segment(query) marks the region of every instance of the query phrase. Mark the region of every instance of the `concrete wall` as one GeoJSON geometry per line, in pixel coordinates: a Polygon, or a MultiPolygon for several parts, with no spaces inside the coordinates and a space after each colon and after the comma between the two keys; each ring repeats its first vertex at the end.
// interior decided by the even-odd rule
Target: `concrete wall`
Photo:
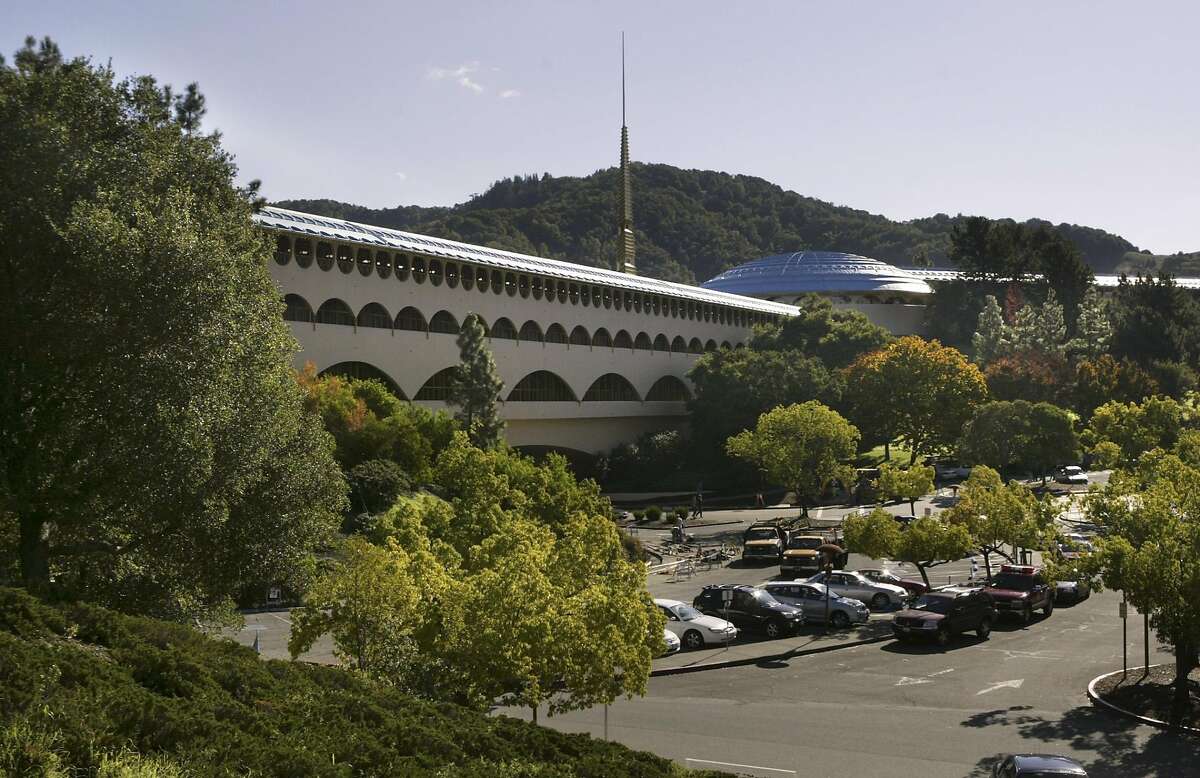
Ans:
{"type": "Polygon", "coordinates": [[[861,312],[875,324],[888,330],[894,335],[923,335],[925,330],[924,322],[926,306],[922,304],[900,303],[843,303],[834,298],[833,303],[835,308],[861,312]]]}

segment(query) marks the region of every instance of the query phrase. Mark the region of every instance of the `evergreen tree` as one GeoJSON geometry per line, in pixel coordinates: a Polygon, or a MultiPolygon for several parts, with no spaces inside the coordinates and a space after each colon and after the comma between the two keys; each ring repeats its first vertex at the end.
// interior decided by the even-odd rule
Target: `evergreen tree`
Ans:
{"type": "Polygon", "coordinates": [[[995,296],[989,294],[985,299],[983,310],[979,313],[977,329],[972,339],[975,363],[983,365],[989,363],[1001,355],[1004,350],[1005,341],[1008,336],[1008,327],[1004,320],[1001,309],[995,296]]]}
{"type": "Polygon", "coordinates": [[[1076,327],[1076,337],[1068,343],[1068,350],[1089,359],[1093,359],[1105,354],[1112,339],[1112,327],[1108,314],[1107,305],[1096,289],[1094,286],[1088,289],[1080,303],[1076,327]]]}
{"type": "Polygon", "coordinates": [[[478,447],[488,449],[497,447],[502,440],[505,425],[499,417],[497,403],[501,401],[502,381],[497,374],[494,360],[486,342],[486,332],[479,316],[473,313],[466,318],[457,341],[460,351],[460,363],[455,381],[446,402],[458,409],[454,417],[467,433],[472,444],[478,447]]]}
{"type": "Polygon", "coordinates": [[[1039,307],[1036,321],[1036,327],[1033,334],[1037,346],[1047,353],[1061,351],[1066,340],[1067,330],[1064,309],[1052,287],[1048,292],[1045,302],[1039,307]]]}

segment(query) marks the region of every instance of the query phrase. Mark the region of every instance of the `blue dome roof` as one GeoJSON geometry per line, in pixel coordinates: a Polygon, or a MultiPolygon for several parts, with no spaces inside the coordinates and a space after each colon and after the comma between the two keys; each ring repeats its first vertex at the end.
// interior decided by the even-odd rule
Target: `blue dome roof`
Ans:
{"type": "Polygon", "coordinates": [[[769,256],[743,264],[726,271],[701,285],[706,289],[762,298],[776,298],[780,296],[809,293],[832,294],[861,293],[899,293],[921,295],[932,295],[932,290],[924,280],[914,274],[883,262],[854,254],[824,251],[804,251],[769,256]]]}

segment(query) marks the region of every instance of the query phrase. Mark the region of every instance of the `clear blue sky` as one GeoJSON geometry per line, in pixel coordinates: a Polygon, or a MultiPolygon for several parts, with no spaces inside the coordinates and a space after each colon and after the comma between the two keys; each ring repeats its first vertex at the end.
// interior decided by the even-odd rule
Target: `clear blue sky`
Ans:
{"type": "Polygon", "coordinates": [[[43,0],[0,5],[0,48],[10,55],[26,33],[54,36],[68,55],[89,54],[123,74],[148,73],[179,86],[196,79],[209,100],[208,127],[221,129],[246,178],[262,178],[267,197],[327,197],[374,206],[459,203],[499,178],[519,173],[586,174],[617,162],[619,129],[619,32],[626,29],[629,121],[634,159],[760,176],[803,194],[903,219],[943,212],[1054,219],[1102,227],[1156,252],[1200,251],[1200,55],[1200,4],[1188,2],[889,0],[885,2],[328,2],[60,2],[43,0]]]}

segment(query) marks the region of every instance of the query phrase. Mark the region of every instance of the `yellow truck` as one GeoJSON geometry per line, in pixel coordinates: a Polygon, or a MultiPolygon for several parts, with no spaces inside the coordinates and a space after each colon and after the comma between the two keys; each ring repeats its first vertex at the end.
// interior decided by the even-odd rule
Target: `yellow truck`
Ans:
{"type": "Polygon", "coordinates": [[[828,544],[844,549],[834,557],[834,569],[843,569],[847,563],[848,555],[840,538],[835,533],[826,533],[811,529],[797,529],[787,533],[786,545],[780,563],[781,573],[798,575],[802,574],[810,575],[820,571],[821,557],[818,549],[828,544]]]}

